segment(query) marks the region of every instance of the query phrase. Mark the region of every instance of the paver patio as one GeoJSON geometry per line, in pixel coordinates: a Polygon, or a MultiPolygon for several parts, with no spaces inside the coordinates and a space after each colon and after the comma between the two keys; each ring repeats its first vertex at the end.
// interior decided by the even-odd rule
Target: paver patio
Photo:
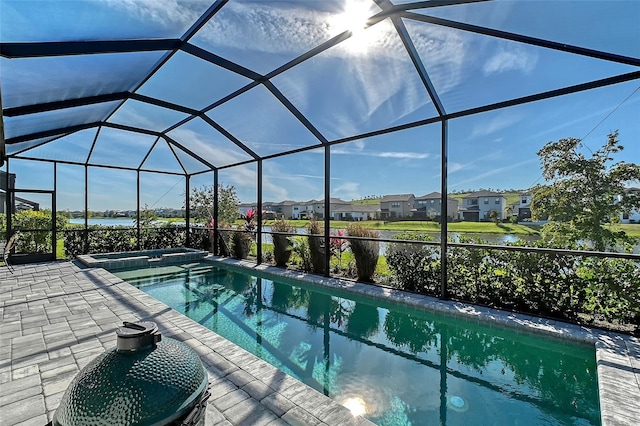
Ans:
{"type": "MultiPolygon", "coordinates": [[[[150,320],[156,322],[163,335],[183,341],[199,354],[209,373],[212,394],[207,407],[206,425],[367,425],[372,423],[361,417],[353,417],[348,410],[327,397],[228,341],[102,269],[84,269],[72,261],[32,265],[16,266],[14,275],[5,268],[0,269],[0,305],[1,325],[0,348],[0,424],[5,425],[43,425],[50,421],[67,387],[80,369],[99,354],[115,345],[115,330],[125,321],[150,320]]],[[[640,416],[640,344],[636,338],[591,330],[581,327],[483,308],[477,308],[399,292],[388,294],[388,290],[331,280],[331,284],[391,297],[408,304],[425,303],[433,308],[518,327],[537,328],[543,332],[570,334],[570,338],[590,339],[596,346],[602,417],[604,425],[636,425],[640,416]]],[[[320,284],[328,285],[326,279],[315,277],[320,284]]]]}

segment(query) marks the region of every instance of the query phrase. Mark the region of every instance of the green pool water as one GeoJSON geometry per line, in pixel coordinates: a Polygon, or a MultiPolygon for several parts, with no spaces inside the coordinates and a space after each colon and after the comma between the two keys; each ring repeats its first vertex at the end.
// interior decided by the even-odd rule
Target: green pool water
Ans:
{"type": "Polygon", "coordinates": [[[380,425],[598,425],[600,421],[594,348],[452,317],[417,311],[293,282],[280,282],[219,268],[207,262],[175,266],[121,271],[114,273],[154,297],[284,371],[380,425]]]}

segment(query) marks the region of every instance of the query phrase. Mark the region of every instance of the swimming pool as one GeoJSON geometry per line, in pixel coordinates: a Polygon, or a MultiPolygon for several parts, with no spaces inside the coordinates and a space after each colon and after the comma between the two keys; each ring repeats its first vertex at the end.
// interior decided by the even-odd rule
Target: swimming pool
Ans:
{"type": "Polygon", "coordinates": [[[233,342],[380,425],[560,424],[600,424],[596,373],[595,352],[593,347],[476,323],[446,316],[414,311],[401,307],[308,286],[297,282],[280,282],[219,268],[207,262],[114,272],[118,276],[233,342]]]}

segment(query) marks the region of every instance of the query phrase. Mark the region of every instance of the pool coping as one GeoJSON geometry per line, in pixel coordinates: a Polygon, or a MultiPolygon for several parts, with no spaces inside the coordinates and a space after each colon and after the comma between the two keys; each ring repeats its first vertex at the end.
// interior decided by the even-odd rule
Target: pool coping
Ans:
{"type": "Polygon", "coordinates": [[[364,296],[394,304],[420,310],[444,314],[530,333],[540,334],[595,346],[601,418],[603,426],[618,425],[635,426],[640,418],[640,339],[627,335],[560,321],[485,307],[454,301],[442,300],[429,296],[406,292],[401,290],[341,279],[325,277],[267,265],[258,265],[250,261],[208,256],[206,260],[218,263],[227,268],[257,271],[263,275],[310,283],[318,286],[364,296]]]}

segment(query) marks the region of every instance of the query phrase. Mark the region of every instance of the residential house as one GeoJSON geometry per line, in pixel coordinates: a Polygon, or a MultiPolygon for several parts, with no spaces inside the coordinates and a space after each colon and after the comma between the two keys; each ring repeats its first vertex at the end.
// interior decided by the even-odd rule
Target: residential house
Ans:
{"type": "Polygon", "coordinates": [[[359,221],[372,220],[379,216],[380,212],[380,207],[376,204],[354,204],[348,203],[343,205],[338,206],[331,211],[332,219],[338,220],[355,221],[359,221]]]}
{"type": "MultiPolygon", "coordinates": [[[[437,192],[433,192],[420,197],[416,197],[414,202],[413,217],[417,219],[436,219],[441,217],[441,193],[437,192]]],[[[458,213],[459,201],[452,198],[447,198],[447,218],[454,219],[458,217],[458,213]]]]}
{"type": "Polygon", "coordinates": [[[297,203],[291,200],[286,200],[276,203],[272,203],[271,210],[275,213],[276,217],[280,218],[289,219],[293,219],[293,208],[297,203]]]}
{"type": "Polygon", "coordinates": [[[381,219],[395,219],[411,217],[412,211],[414,207],[415,196],[412,194],[396,194],[392,195],[387,195],[383,196],[380,202],[380,215],[381,219]]]}
{"type": "Polygon", "coordinates": [[[531,219],[531,206],[533,195],[531,192],[524,192],[520,194],[518,202],[516,202],[512,208],[512,215],[517,215],[519,222],[524,220],[531,219]]]}
{"type": "MultiPolygon", "coordinates": [[[[324,200],[318,200],[320,201],[311,200],[315,202],[307,202],[307,206],[311,208],[312,215],[317,219],[321,220],[324,218],[324,214],[325,204],[324,200]]],[[[330,213],[340,209],[341,207],[350,204],[345,201],[338,198],[330,198],[330,213]]],[[[333,212],[330,217],[333,218],[333,212]]]]}
{"type": "Polygon", "coordinates": [[[471,193],[463,198],[463,204],[460,210],[460,218],[466,221],[491,221],[491,211],[496,211],[498,215],[498,219],[501,220],[506,217],[507,201],[505,197],[498,193],[490,191],[483,190],[471,193]]]}
{"type": "MultiPolygon", "coordinates": [[[[640,223],[640,209],[634,209],[627,212],[623,212],[620,216],[620,222],[625,224],[632,223],[640,223]]],[[[640,188],[633,187],[631,188],[627,188],[625,192],[629,194],[632,193],[640,197],[640,188]]],[[[621,201],[622,197],[623,196],[619,195],[615,197],[617,202],[621,201]]]]}
{"type": "Polygon", "coordinates": [[[299,219],[307,219],[313,215],[313,204],[317,200],[311,200],[307,202],[299,202],[292,205],[292,216],[291,218],[296,220],[299,219]]]}

